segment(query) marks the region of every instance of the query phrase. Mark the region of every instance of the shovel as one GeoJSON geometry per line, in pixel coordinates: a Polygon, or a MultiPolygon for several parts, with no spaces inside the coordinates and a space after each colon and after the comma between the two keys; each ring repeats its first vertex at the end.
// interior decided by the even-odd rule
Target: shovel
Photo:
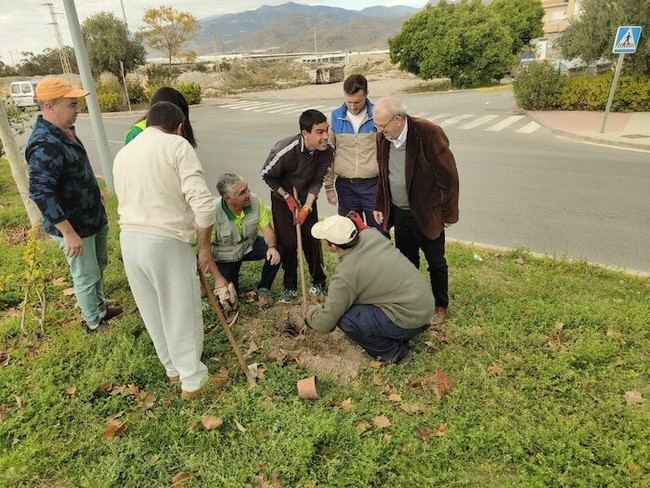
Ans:
{"type": "MultiPolygon", "coordinates": [[[[219,321],[223,328],[227,338],[237,358],[242,370],[246,377],[251,388],[256,385],[256,380],[252,373],[246,364],[244,357],[236,340],[230,329],[230,325],[227,320],[224,314],[221,306],[207,280],[203,272],[199,268],[199,276],[202,288],[207,296],[209,302],[219,321]]],[[[233,324],[236,319],[238,315],[236,315],[233,324]]]]}
{"type": "MultiPolygon", "coordinates": [[[[303,318],[305,318],[307,314],[307,297],[304,270],[303,247],[302,243],[301,226],[297,220],[297,211],[294,215],[294,219],[296,231],[297,243],[297,249],[299,269],[299,278],[301,286],[301,305],[303,318]]],[[[298,203],[298,195],[295,186],[293,189],[294,198],[298,203]]],[[[300,331],[304,333],[304,328],[300,331]]]]}

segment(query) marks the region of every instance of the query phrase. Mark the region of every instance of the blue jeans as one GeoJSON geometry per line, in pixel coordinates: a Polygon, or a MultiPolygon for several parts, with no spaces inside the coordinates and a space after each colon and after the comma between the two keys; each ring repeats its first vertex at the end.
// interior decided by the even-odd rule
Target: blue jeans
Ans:
{"type": "Polygon", "coordinates": [[[339,215],[346,216],[350,211],[354,211],[362,217],[365,217],[366,224],[375,228],[381,231],[381,227],[374,218],[373,212],[377,190],[378,178],[364,179],[350,179],[341,177],[337,177],[335,183],[338,201],[338,211],[339,215]]]}
{"type": "Polygon", "coordinates": [[[339,320],[338,326],[343,332],[366,351],[368,355],[378,360],[387,361],[398,361],[404,358],[408,353],[408,344],[410,340],[427,329],[429,324],[413,329],[405,329],[392,322],[388,316],[377,306],[364,304],[357,304],[350,307],[339,320]]]}
{"type": "MultiPolygon", "coordinates": [[[[97,327],[106,313],[106,303],[103,292],[103,273],[108,261],[107,241],[108,237],[108,224],[94,235],[82,238],[83,245],[82,249],[83,253],[81,256],[70,257],[66,256],[69,266],[77,300],[87,326],[92,329],[97,327]]],[[[61,249],[64,249],[64,238],[57,236],[51,236],[61,249]]]]}

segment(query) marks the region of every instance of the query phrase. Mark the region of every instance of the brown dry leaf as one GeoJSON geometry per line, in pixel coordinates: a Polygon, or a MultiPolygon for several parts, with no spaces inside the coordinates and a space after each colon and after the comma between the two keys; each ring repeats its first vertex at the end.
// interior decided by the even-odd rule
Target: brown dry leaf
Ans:
{"type": "Polygon", "coordinates": [[[244,356],[246,357],[250,357],[252,355],[257,351],[258,351],[258,347],[255,343],[254,341],[251,341],[247,350],[244,356]]]}
{"type": "Polygon", "coordinates": [[[390,434],[385,433],[382,437],[382,441],[384,444],[388,444],[390,441],[392,437],[390,434]]]}
{"type": "Polygon", "coordinates": [[[219,429],[223,425],[223,420],[224,419],[208,415],[203,415],[201,418],[201,422],[204,428],[207,430],[219,429]]]}
{"type": "Polygon", "coordinates": [[[442,369],[438,369],[434,375],[433,382],[434,382],[432,390],[436,396],[440,399],[442,398],[451,391],[453,384],[451,379],[442,369]]]}
{"type": "Polygon", "coordinates": [[[260,431],[256,431],[254,435],[256,441],[261,444],[261,443],[265,441],[267,437],[266,433],[260,431]]]}
{"type": "Polygon", "coordinates": [[[526,263],[524,259],[521,257],[517,257],[514,262],[519,265],[524,265],[526,263]]]}
{"type": "Polygon", "coordinates": [[[418,435],[423,441],[428,442],[432,440],[435,435],[433,430],[428,426],[425,425],[421,425],[417,430],[418,435]]]}
{"type": "Polygon", "coordinates": [[[120,395],[124,394],[125,388],[126,390],[126,385],[119,385],[114,387],[110,390],[110,394],[111,396],[120,395]]]}
{"type": "Polygon", "coordinates": [[[640,404],[644,402],[644,398],[640,392],[635,390],[626,391],[624,397],[628,405],[629,404],[640,404]]]}
{"type": "Polygon", "coordinates": [[[308,365],[308,361],[307,357],[306,357],[301,354],[299,355],[294,357],[297,366],[301,369],[305,369],[308,365]]]}
{"type": "Polygon", "coordinates": [[[65,389],[65,393],[70,396],[75,396],[77,393],[77,388],[76,386],[72,386],[65,389]]]}
{"type": "Polygon", "coordinates": [[[6,417],[8,413],[8,410],[6,406],[4,405],[0,405],[0,422],[4,420],[6,417]]]}
{"type": "Polygon", "coordinates": [[[16,406],[16,408],[20,411],[24,410],[24,406],[22,400],[19,396],[15,396],[16,406]]]}
{"type": "Polygon", "coordinates": [[[379,369],[383,367],[384,365],[384,363],[380,361],[375,360],[371,360],[370,363],[369,363],[372,368],[379,369]]]}
{"type": "Polygon", "coordinates": [[[447,424],[445,423],[441,423],[436,426],[436,431],[432,434],[437,437],[441,437],[447,434],[447,433],[449,429],[447,424]]]}
{"type": "Polygon", "coordinates": [[[359,435],[364,433],[366,431],[371,427],[369,423],[365,421],[361,421],[356,424],[355,423],[355,428],[359,435]]]}
{"type": "Polygon", "coordinates": [[[496,364],[493,364],[487,368],[488,373],[492,375],[500,375],[504,370],[504,368],[496,364]]]}
{"type": "Polygon", "coordinates": [[[126,421],[116,418],[112,418],[107,421],[105,430],[101,437],[107,440],[111,440],[122,433],[126,430],[126,421]]]}
{"type": "Polygon", "coordinates": [[[3,351],[5,350],[1,351],[0,352],[0,367],[4,367],[8,365],[10,360],[10,355],[9,351],[3,351]]]}
{"type": "Polygon", "coordinates": [[[52,285],[56,287],[62,287],[66,285],[66,281],[64,277],[58,277],[52,280],[52,285]]]}
{"type": "Polygon", "coordinates": [[[247,431],[247,428],[242,425],[236,418],[234,421],[238,430],[243,433],[247,431]]]}
{"type": "Polygon", "coordinates": [[[377,416],[373,418],[373,423],[376,427],[381,428],[386,428],[390,426],[391,424],[390,420],[386,417],[386,416],[382,415],[381,416],[377,416]]]}
{"type": "Polygon", "coordinates": [[[510,362],[515,361],[519,361],[523,359],[521,355],[509,353],[507,353],[504,357],[505,361],[510,362]]]}
{"type": "Polygon", "coordinates": [[[347,399],[341,402],[340,406],[344,411],[349,412],[353,411],[356,408],[351,398],[347,398],[347,399]]]}
{"type": "Polygon", "coordinates": [[[388,396],[388,400],[392,402],[401,402],[402,400],[401,395],[397,393],[392,393],[388,396]]]}
{"type": "Polygon", "coordinates": [[[229,370],[223,367],[221,368],[220,368],[219,372],[215,374],[210,376],[210,380],[212,384],[217,385],[224,383],[228,380],[229,376],[229,370]]]}
{"type": "Polygon", "coordinates": [[[615,365],[618,366],[623,366],[625,363],[623,358],[619,356],[616,359],[615,365]]]}
{"type": "Polygon", "coordinates": [[[134,384],[129,384],[124,388],[123,395],[126,396],[135,396],[139,394],[140,392],[140,387],[134,384]]]}
{"type": "Polygon", "coordinates": [[[373,377],[373,384],[377,386],[385,386],[387,383],[385,379],[380,375],[379,374],[375,374],[373,377]]]}
{"type": "Polygon", "coordinates": [[[404,403],[400,405],[401,409],[408,414],[420,413],[424,413],[426,409],[424,405],[420,403],[411,404],[409,403],[404,403]]]}
{"type": "Polygon", "coordinates": [[[71,296],[75,295],[75,292],[74,287],[71,287],[64,289],[62,293],[66,296],[71,296]]]}
{"type": "Polygon", "coordinates": [[[154,393],[144,393],[140,394],[141,405],[144,410],[150,410],[154,408],[156,400],[157,400],[157,395],[154,393]]]}
{"type": "Polygon", "coordinates": [[[278,473],[274,471],[271,476],[271,480],[272,488],[281,488],[281,486],[278,473]]]}
{"type": "Polygon", "coordinates": [[[178,473],[177,473],[170,479],[170,483],[171,487],[175,487],[179,486],[183,484],[191,479],[192,475],[190,472],[183,471],[178,473]]]}

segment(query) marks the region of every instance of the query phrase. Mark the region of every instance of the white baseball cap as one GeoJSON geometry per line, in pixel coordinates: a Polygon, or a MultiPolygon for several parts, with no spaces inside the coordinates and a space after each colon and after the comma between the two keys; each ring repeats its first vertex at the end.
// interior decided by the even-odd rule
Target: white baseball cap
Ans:
{"type": "Polygon", "coordinates": [[[334,215],[326,218],[322,221],[315,224],[311,230],[312,236],[318,239],[325,239],[333,244],[342,245],[350,243],[358,234],[358,230],[352,220],[346,217],[338,215],[334,215]]]}

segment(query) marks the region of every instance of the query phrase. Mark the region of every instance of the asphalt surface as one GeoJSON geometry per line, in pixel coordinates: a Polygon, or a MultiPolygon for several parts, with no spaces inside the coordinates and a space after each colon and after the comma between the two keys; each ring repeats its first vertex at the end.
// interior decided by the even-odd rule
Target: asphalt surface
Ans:
{"type": "MultiPolygon", "coordinates": [[[[532,251],[573,258],[650,273],[650,153],[646,152],[599,146],[561,139],[516,111],[510,91],[492,92],[467,91],[450,94],[417,94],[403,96],[410,113],[433,119],[444,126],[459,168],[461,190],[460,221],[447,231],[449,237],[478,243],[514,247],[526,247],[532,251]]],[[[341,99],[311,100],[257,100],[258,104],[236,103],[227,108],[223,106],[195,107],[191,108],[191,119],[199,142],[198,153],[203,163],[210,188],[214,191],[217,177],[224,172],[236,172],[247,178],[254,191],[268,201],[268,190],[258,173],[275,141],[298,132],[298,113],[289,111],[318,105],[323,110],[341,103],[341,99]]],[[[107,116],[105,126],[113,155],[120,149],[123,135],[137,116],[107,116]]],[[[79,117],[77,128],[96,164],[97,158],[88,118],[79,117]]],[[[322,197],[319,201],[320,214],[334,214],[334,209],[322,197]]]]}

